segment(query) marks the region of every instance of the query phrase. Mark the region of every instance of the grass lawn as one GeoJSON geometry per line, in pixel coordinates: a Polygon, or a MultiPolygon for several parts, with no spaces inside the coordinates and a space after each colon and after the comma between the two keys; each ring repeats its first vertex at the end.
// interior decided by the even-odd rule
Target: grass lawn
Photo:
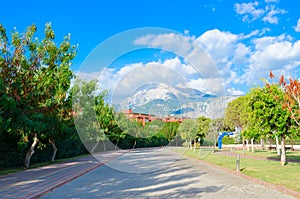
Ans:
{"type": "MultiPolygon", "coordinates": [[[[255,178],[277,185],[286,187],[295,191],[300,192],[300,163],[288,163],[285,167],[280,166],[280,162],[276,161],[264,160],[258,160],[241,157],[240,164],[240,168],[242,173],[255,178]]],[[[177,148],[173,150],[182,153],[183,151],[185,155],[200,159],[207,162],[230,169],[235,171],[236,167],[236,156],[229,157],[231,156],[226,156],[215,153],[209,153],[205,156],[200,156],[199,150],[195,152],[191,150],[187,150],[183,148],[177,148]]],[[[266,157],[273,157],[274,153],[268,151],[264,152],[260,151],[262,152],[256,153],[261,156],[266,157]]],[[[288,152],[291,153],[296,153],[295,157],[299,157],[299,152],[288,152]]],[[[277,157],[276,150],[275,152],[277,157]]]]}
{"type": "MultiPolygon", "coordinates": [[[[279,160],[280,159],[280,155],[277,155],[277,151],[273,150],[255,150],[253,154],[251,151],[246,151],[245,149],[245,155],[254,156],[269,158],[275,158],[279,160]]],[[[288,160],[299,160],[300,162],[300,151],[286,151],[287,159],[288,160]]],[[[236,150],[233,152],[241,154],[244,152],[241,150],[236,150]]]]}

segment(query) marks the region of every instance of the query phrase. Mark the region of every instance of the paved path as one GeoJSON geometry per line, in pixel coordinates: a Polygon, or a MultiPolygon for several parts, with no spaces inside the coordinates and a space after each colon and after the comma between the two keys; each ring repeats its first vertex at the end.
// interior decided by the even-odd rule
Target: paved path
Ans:
{"type": "Polygon", "coordinates": [[[268,198],[273,199],[277,198],[284,199],[293,197],[280,192],[255,183],[246,179],[209,166],[199,161],[193,159],[181,157],[177,154],[168,150],[166,147],[161,149],[157,149],[137,150],[129,152],[86,174],[81,176],[46,194],[41,198],[53,198],[57,199],[62,198],[231,198],[229,199],[238,198],[268,198]]]}
{"type": "Polygon", "coordinates": [[[65,162],[60,163],[29,170],[25,170],[21,172],[0,176],[0,198],[11,199],[9,198],[20,199],[37,198],[48,191],[64,184],[108,162],[112,159],[122,155],[127,151],[111,151],[113,152],[102,153],[97,156],[97,159],[91,156],[82,157],[65,162]]]}

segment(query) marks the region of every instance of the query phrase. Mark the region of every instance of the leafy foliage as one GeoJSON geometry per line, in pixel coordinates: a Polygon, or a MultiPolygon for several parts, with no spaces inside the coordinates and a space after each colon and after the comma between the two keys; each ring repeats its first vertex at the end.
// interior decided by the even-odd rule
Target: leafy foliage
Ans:
{"type": "Polygon", "coordinates": [[[251,138],[258,136],[262,131],[262,135],[266,135],[270,133],[274,133],[278,136],[288,136],[290,132],[290,129],[292,125],[292,122],[290,118],[290,114],[287,110],[282,108],[283,103],[284,94],[281,88],[276,84],[268,84],[263,88],[257,88],[252,90],[249,95],[249,109],[251,114],[249,118],[250,124],[248,127],[250,133],[252,133],[251,138]]]}
{"type": "Polygon", "coordinates": [[[198,124],[196,120],[188,119],[187,119],[183,121],[178,129],[182,139],[185,140],[189,141],[190,145],[192,141],[193,140],[199,137],[197,135],[198,128],[198,124]]]}
{"type": "Polygon", "coordinates": [[[57,46],[54,40],[55,36],[50,23],[47,23],[44,32],[44,39],[40,40],[34,37],[38,27],[34,25],[29,26],[24,33],[20,33],[14,30],[11,35],[11,41],[7,36],[5,28],[0,24],[0,95],[0,105],[1,137],[5,137],[1,144],[10,148],[13,152],[17,149],[16,153],[24,153],[29,147],[34,136],[36,135],[39,142],[37,147],[40,151],[48,146],[48,140],[54,141],[61,134],[65,133],[70,126],[72,119],[69,114],[71,109],[70,100],[67,95],[73,75],[70,69],[71,62],[76,54],[76,46],[70,44],[70,35],[66,36],[61,44],[57,46]]]}
{"type": "Polygon", "coordinates": [[[224,121],[226,126],[227,126],[231,129],[233,129],[236,127],[245,128],[247,124],[248,120],[247,100],[247,96],[240,96],[228,104],[228,105],[225,111],[225,117],[224,121]]]}
{"type": "MultiPolygon", "coordinates": [[[[285,79],[283,75],[280,78],[279,84],[284,87],[284,101],[283,108],[285,108],[291,113],[291,117],[298,126],[300,126],[300,85],[299,80],[296,80],[291,78],[290,77],[288,83],[285,79]]],[[[271,71],[270,73],[270,77],[273,78],[274,78],[271,71]]]]}

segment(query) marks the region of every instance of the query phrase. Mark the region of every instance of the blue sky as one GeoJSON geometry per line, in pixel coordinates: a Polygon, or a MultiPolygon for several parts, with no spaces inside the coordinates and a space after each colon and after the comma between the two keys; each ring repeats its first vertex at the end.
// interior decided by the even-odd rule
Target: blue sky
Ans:
{"type": "MultiPolygon", "coordinates": [[[[170,67],[174,70],[179,71],[185,68],[191,72],[181,71],[182,74],[186,72],[185,80],[190,86],[205,92],[220,94],[220,90],[224,90],[226,95],[244,94],[252,87],[261,83],[260,77],[268,77],[268,71],[272,70],[278,76],[282,74],[299,79],[300,49],[300,21],[297,27],[298,21],[300,17],[298,1],[286,0],[251,0],[247,1],[231,0],[210,0],[160,1],[156,0],[148,1],[93,1],[89,0],[83,1],[58,1],[54,0],[49,2],[37,1],[5,1],[1,3],[0,23],[4,25],[8,31],[16,27],[18,31],[22,31],[29,25],[33,23],[37,25],[39,30],[38,37],[42,34],[45,22],[51,22],[58,40],[71,32],[71,41],[75,44],[79,44],[78,56],[73,61],[72,70],[78,71],[91,52],[102,42],[114,35],[131,29],[147,27],[159,27],[174,30],[190,41],[196,41],[204,49],[215,64],[222,80],[222,88],[210,89],[207,84],[213,85],[217,78],[208,76],[206,77],[189,69],[183,58],[173,53],[168,53],[160,49],[167,43],[158,43],[167,40],[152,38],[142,42],[142,44],[158,48],[158,50],[135,51],[121,56],[106,71],[107,76],[102,79],[103,87],[113,89],[117,85],[112,83],[124,78],[124,71],[131,71],[141,67],[151,67],[151,64],[159,64],[170,67]]],[[[174,39],[169,41],[168,45],[174,45],[178,41],[174,39]]]]}

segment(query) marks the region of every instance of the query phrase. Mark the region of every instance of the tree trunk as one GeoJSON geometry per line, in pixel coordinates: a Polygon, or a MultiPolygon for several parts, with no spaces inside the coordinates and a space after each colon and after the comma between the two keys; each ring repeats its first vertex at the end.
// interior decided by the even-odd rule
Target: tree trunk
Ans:
{"type": "Polygon", "coordinates": [[[137,143],[137,139],[136,141],[135,139],[134,144],[132,150],[133,148],[134,150],[137,143]]]}
{"type": "Polygon", "coordinates": [[[37,134],[35,134],[34,137],[33,141],[34,140],[29,150],[26,155],[24,165],[25,169],[28,169],[30,164],[30,159],[34,153],[35,152],[34,149],[38,142],[39,141],[37,137],[37,134]]]}
{"type": "Polygon", "coordinates": [[[53,148],[52,153],[51,162],[54,162],[56,156],[57,150],[57,148],[55,144],[55,140],[53,139],[49,139],[49,142],[52,146],[52,150],[53,148]]]}
{"type": "Polygon", "coordinates": [[[99,141],[97,141],[93,147],[92,146],[91,153],[95,153],[94,152],[99,144],[99,141]]]}
{"type": "Polygon", "coordinates": [[[115,150],[117,150],[118,144],[119,141],[118,140],[115,146],[115,150]]]}
{"type": "Polygon", "coordinates": [[[242,145],[244,149],[245,147],[245,139],[243,135],[242,137],[242,145]]]}
{"type": "Polygon", "coordinates": [[[246,139],[246,145],[247,151],[250,151],[249,146],[249,141],[250,140],[246,139]]]}
{"type": "Polygon", "coordinates": [[[284,136],[280,137],[282,138],[281,141],[281,166],[284,166],[286,163],[286,155],[285,144],[285,140],[284,136]]]}
{"type": "Polygon", "coordinates": [[[106,151],[106,147],[105,140],[102,140],[103,146],[103,150],[106,151]]]}
{"type": "Polygon", "coordinates": [[[254,152],[254,138],[251,138],[251,148],[253,154],[254,152]]]}
{"type": "Polygon", "coordinates": [[[194,139],[194,153],[196,150],[196,139],[194,139]]]}
{"type": "Polygon", "coordinates": [[[278,137],[279,136],[275,136],[276,144],[277,154],[280,155],[280,150],[278,137]]]}
{"type": "Polygon", "coordinates": [[[264,139],[262,137],[260,141],[261,143],[261,148],[263,151],[265,147],[264,146],[264,139]]]}

